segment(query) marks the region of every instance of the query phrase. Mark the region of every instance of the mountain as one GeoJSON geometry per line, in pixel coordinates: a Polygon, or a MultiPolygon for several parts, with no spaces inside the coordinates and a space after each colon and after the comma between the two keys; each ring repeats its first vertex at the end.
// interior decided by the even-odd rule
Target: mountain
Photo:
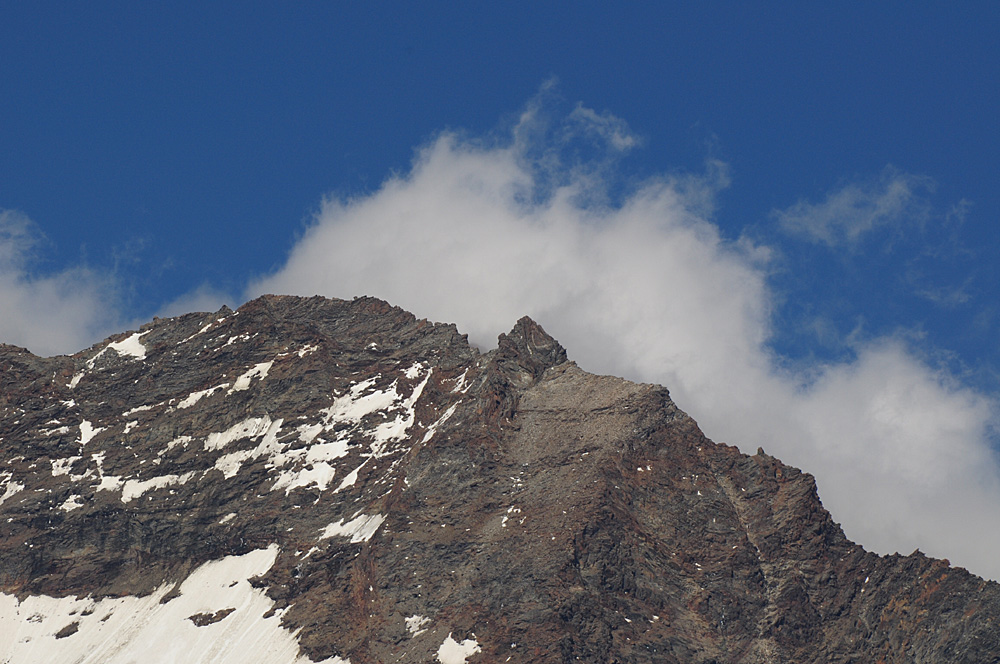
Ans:
{"type": "Polygon", "coordinates": [[[488,353],[479,353],[453,325],[430,323],[374,298],[342,300],[264,296],[238,309],[159,319],[71,356],[42,358],[10,345],[0,349],[0,662],[256,662],[277,663],[470,662],[700,662],[1000,662],[1000,586],[918,553],[880,557],[847,540],[820,502],[812,477],[760,451],[753,457],[707,439],[663,387],[586,373],[535,322],[525,317],[488,353]]]}

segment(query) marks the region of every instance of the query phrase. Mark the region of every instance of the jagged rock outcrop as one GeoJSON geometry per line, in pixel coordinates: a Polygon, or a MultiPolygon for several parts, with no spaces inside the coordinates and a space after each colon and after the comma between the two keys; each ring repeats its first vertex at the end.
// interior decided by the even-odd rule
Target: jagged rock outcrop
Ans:
{"type": "MultiPolygon", "coordinates": [[[[185,662],[232,647],[232,654],[211,661],[441,662],[1000,662],[1000,586],[921,555],[879,557],[848,541],[819,501],[812,477],[760,452],[752,457],[707,439],[662,387],[589,374],[567,360],[566,351],[531,319],[521,319],[493,351],[481,355],[454,326],[430,323],[376,299],[337,300],[266,296],[232,310],[159,320],[69,357],[40,358],[12,346],[0,347],[0,657],[15,661],[133,661],[148,624],[191,647],[185,662]]],[[[175,661],[150,644],[142,661],[175,661]]]]}

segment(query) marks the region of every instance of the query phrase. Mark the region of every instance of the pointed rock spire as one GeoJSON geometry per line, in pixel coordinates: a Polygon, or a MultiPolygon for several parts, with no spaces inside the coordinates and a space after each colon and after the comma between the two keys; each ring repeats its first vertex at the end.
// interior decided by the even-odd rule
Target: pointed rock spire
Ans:
{"type": "MultiPolygon", "coordinates": [[[[511,379],[516,374],[529,373],[531,381],[537,380],[548,368],[568,361],[565,349],[538,324],[527,315],[519,320],[508,334],[499,334],[496,355],[497,363],[511,379]]],[[[515,380],[516,383],[526,382],[522,380],[515,380]]]]}

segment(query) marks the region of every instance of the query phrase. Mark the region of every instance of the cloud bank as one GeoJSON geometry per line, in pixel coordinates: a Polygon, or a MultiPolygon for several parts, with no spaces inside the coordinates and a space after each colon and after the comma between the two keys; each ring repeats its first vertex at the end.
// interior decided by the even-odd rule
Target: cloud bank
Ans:
{"type": "MultiPolygon", "coordinates": [[[[327,199],[282,268],[250,286],[247,296],[270,292],[336,296],[375,295],[430,319],[457,323],[473,342],[487,348],[524,313],[540,322],[584,369],[667,385],[678,404],[696,418],[709,436],[752,453],[758,447],[816,475],[822,499],[851,538],[880,553],[923,551],[1000,580],[1000,473],[990,442],[997,403],[923,361],[901,338],[880,338],[856,346],[852,361],[792,369],[769,349],[776,295],[768,284],[768,246],[725,240],[712,220],[712,201],[726,182],[724,167],[710,163],[704,174],[664,176],[625,186],[613,177],[615,158],[638,143],[620,119],[580,107],[561,121],[545,122],[543,108],[532,104],[506,136],[489,142],[445,132],[419,151],[409,172],[394,176],[368,196],[327,199]],[[569,147],[582,140],[590,146],[584,151],[569,147]]],[[[780,215],[777,221],[819,243],[848,243],[874,227],[903,218],[922,182],[888,170],[877,183],[843,190],[820,204],[799,203],[780,215]]]]}
{"type": "Polygon", "coordinates": [[[39,274],[36,268],[36,253],[45,240],[35,224],[23,214],[12,210],[0,210],[0,313],[0,341],[22,346],[41,356],[75,352],[114,330],[119,318],[116,306],[117,296],[116,285],[111,277],[83,266],[73,267],[49,274],[39,274]]]}

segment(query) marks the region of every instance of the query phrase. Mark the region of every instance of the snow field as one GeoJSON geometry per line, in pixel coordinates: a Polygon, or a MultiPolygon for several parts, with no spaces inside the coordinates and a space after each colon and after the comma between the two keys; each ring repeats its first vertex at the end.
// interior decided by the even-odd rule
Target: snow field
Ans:
{"type": "MultiPolygon", "coordinates": [[[[178,596],[161,605],[171,588],[165,585],[146,597],[125,597],[96,600],[89,598],[30,596],[19,602],[15,596],[0,593],[0,661],[16,664],[131,664],[135,662],[154,664],[310,664],[312,660],[300,655],[294,635],[280,626],[280,612],[264,617],[274,606],[263,590],[254,589],[247,580],[268,571],[278,555],[277,544],[239,556],[231,556],[202,565],[181,584],[178,596]],[[200,616],[204,625],[198,626],[190,618],[200,616]]],[[[349,660],[334,656],[321,664],[349,664],[349,660]]]]}

